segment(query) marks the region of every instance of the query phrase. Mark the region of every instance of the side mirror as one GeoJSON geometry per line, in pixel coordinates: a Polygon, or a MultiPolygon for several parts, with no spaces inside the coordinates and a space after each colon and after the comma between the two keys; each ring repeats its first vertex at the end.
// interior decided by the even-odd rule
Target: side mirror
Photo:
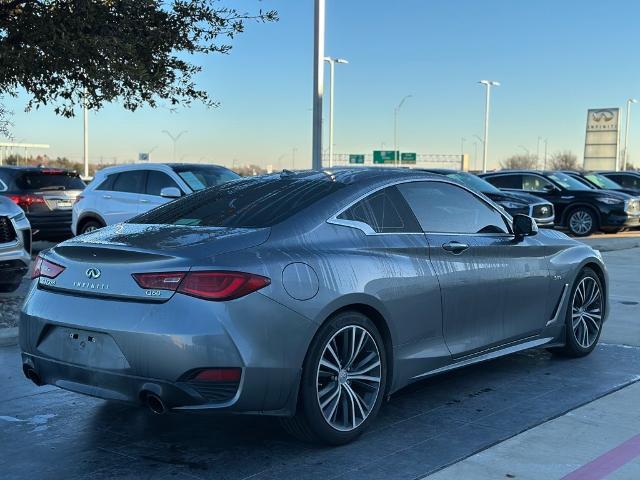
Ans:
{"type": "Polygon", "coordinates": [[[556,186],[549,184],[547,184],[543,186],[543,190],[548,193],[552,193],[557,191],[559,190],[556,186]]]}
{"type": "Polygon", "coordinates": [[[517,239],[523,237],[536,235],[538,232],[538,227],[534,219],[529,216],[522,214],[516,214],[513,218],[513,232],[517,239]]]}
{"type": "Polygon", "coordinates": [[[161,189],[160,196],[164,198],[168,198],[173,199],[178,198],[182,196],[182,194],[179,188],[175,187],[166,187],[161,189]]]}

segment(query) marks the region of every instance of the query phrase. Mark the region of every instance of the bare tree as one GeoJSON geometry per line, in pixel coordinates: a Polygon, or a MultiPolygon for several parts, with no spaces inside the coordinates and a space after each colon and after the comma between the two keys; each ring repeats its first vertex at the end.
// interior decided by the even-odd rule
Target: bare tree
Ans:
{"type": "Polygon", "coordinates": [[[556,170],[569,170],[576,171],[580,170],[578,163],[577,156],[569,150],[561,152],[557,152],[551,155],[549,164],[551,169],[556,170]]]}
{"type": "Polygon", "coordinates": [[[505,160],[501,162],[501,167],[504,169],[532,169],[536,168],[537,164],[537,159],[534,155],[526,154],[516,154],[509,157],[505,160]]]}

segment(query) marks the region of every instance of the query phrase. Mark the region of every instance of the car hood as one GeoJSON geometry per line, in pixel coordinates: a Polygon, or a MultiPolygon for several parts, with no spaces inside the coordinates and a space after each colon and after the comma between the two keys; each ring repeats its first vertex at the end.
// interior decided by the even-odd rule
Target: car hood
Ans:
{"type": "Polygon", "coordinates": [[[0,195],[0,216],[12,217],[21,213],[24,211],[14,202],[9,198],[5,196],[0,195]]]}
{"type": "Polygon", "coordinates": [[[624,201],[632,198],[632,195],[618,191],[610,190],[597,190],[566,190],[562,192],[562,196],[574,195],[577,198],[587,198],[610,197],[619,199],[624,201]]]}
{"type": "Polygon", "coordinates": [[[545,200],[530,194],[517,192],[508,192],[503,191],[499,192],[483,192],[486,196],[495,202],[504,202],[504,201],[521,203],[527,205],[542,203],[550,203],[545,200]]]}

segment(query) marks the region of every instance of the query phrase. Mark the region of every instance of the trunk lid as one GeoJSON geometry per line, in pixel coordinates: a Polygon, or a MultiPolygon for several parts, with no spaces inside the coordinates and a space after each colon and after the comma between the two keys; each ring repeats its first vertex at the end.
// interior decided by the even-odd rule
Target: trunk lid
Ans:
{"type": "Polygon", "coordinates": [[[252,229],[158,225],[118,224],[64,242],[47,251],[44,258],[66,268],[55,279],[39,278],[39,288],[80,295],[151,301],[165,301],[175,293],[168,290],[151,290],[141,288],[131,276],[135,273],[160,272],[187,272],[194,266],[211,264],[215,256],[256,246],[267,240],[270,228],[252,229]]]}

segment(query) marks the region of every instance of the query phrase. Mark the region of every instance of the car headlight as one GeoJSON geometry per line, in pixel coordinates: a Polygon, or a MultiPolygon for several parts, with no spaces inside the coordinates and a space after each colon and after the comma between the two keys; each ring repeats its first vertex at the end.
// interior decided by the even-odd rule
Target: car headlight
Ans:
{"type": "Polygon", "coordinates": [[[508,209],[515,209],[526,208],[525,204],[509,201],[502,201],[498,202],[503,208],[508,209]]]}
{"type": "Polygon", "coordinates": [[[624,200],[618,198],[612,197],[598,197],[597,200],[608,205],[612,205],[624,203],[624,200]]]}

